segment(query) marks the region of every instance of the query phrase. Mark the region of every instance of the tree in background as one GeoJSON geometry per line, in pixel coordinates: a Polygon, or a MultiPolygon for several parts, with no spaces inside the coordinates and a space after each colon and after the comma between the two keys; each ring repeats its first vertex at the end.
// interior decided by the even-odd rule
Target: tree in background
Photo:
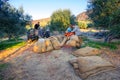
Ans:
{"type": "Polygon", "coordinates": [[[120,36],[120,0],[89,0],[88,11],[89,14],[88,15],[92,21],[93,21],[95,26],[97,27],[101,27],[105,29],[109,29],[109,32],[105,39],[105,41],[109,42],[114,38],[120,36]]]}
{"type": "Polygon", "coordinates": [[[31,20],[31,16],[27,15],[29,14],[24,15],[24,11],[22,6],[18,9],[17,9],[9,4],[6,0],[4,1],[5,0],[0,0],[0,32],[2,32],[2,33],[7,35],[9,39],[17,37],[20,35],[25,33],[25,25],[29,23],[31,20]]]}
{"type": "Polygon", "coordinates": [[[50,29],[53,30],[62,31],[66,30],[66,29],[69,25],[70,23],[74,23],[75,22],[74,18],[75,20],[75,16],[73,14],[72,16],[70,10],[66,9],[64,10],[58,10],[54,12],[53,13],[51,17],[50,25],[50,29]]]}

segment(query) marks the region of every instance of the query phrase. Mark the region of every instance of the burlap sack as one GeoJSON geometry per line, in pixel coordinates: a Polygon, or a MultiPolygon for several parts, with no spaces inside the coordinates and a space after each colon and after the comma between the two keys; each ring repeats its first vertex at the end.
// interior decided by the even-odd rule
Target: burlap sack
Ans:
{"type": "Polygon", "coordinates": [[[75,40],[68,40],[66,43],[67,46],[76,47],[77,43],[75,40]]]}
{"type": "Polygon", "coordinates": [[[33,51],[39,53],[41,53],[46,52],[46,48],[45,41],[44,39],[39,39],[35,44],[33,48],[33,51]]]}
{"type": "Polygon", "coordinates": [[[78,75],[82,78],[85,79],[89,77],[90,76],[95,76],[96,74],[111,70],[115,69],[115,67],[109,62],[105,60],[98,56],[89,56],[85,57],[80,57],[77,59],[73,61],[73,60],[69,62],[72,64],[72,65],[77,75],[78,75]]]}
{"type": "Polygon", "coordinates": [[[64,39],[65,36],[63,35],[58,35],[55,37],[59,40],[60,44],[64,39]]]}
{"type": "Polygon", "coordinates": [[[79,56],[91,56],[96,55],[101,53],[102,52],[98,49],[90,47],[84,47],[86,48],[81,48],[77,50],[72,53],[73,55],[78,57],[79,56]]]}
{"type": "Polygon", "coordinates": [[[46,50],[45,39],[44,39],[42,40],[41,41],[41,45],[40,43],[41,47],[41,52],[43,52],[41,53],[46,52],[46,50]]]}
{"type": "Polygon", "coordinates": [[[77,35],[72,35],[71,37],[70,35],[70,40],[75,40],[73,41],[79,42],[79,39],[77,35]]]}
{"type": "Polygon", "coordinates": [[[61,47],[60,48],[60,43],[56,37],[53,36],[49,38],[52,44],[54,49],[60,49],[61,47]]]}
{"type": "Polygon", "coordinates": [[[82,40],[79,36],[73,35],[68,38],[70,38],[66,43],[67,46],[78,47],[80,47],[82,43],[82,40]]]}
{"type": "Polygon", "coordinates": [[[60,46],[64,46],[66,43],[68,39],[67,37],[64,37],[63,41],[60,43],[60,46]]]}
{"type": "Polygon", "coordinates": [[[76,47],[81,47],[81,44],[78,42],[76,42],[76,47]]]}
{"type": "Polygon", "coordinates": [[[53,47],[51,42],[50,39],[45,39],[46,51],[50,51],[53,50],[53,47]]]}
{"type": "Polygon", "coordinates": [[[82,42],[83,42],[81,37],[79,36],[78,35],[79,40],[78,44],[79,42],[79,46],[81,46],[82,42]]]}
{"type": "Polygon", "coordinates": [[[41,51],[41,46],[39,42],[38,41],[34,44],[33,49],[33,51],[36,53],[40,53],[41,51]]]}

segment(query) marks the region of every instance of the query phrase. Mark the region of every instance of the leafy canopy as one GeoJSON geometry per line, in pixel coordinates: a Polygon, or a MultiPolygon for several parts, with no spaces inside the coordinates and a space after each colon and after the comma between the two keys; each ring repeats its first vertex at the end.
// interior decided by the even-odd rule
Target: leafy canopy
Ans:
{"type": "Polygon", "coordinates": [[[75,17],[73,14],[72,16],[70,10],[67,9],[63,10],[60,9],[58,10],[52,13],[54,14],[51,15],[51,19],[50,26],[51,30],[53,30],[64,31],[69,25],[70,24],[75,22],[75,17]]]}
{"type": "Polygon", "coordinates": [[[22,6],[17,9],[9,4],[7,1],[8,0],[0,0],[0,32],[7,35],[9,38],[17,36],[23,34],[25,31],[25,25],[29,23],[31,20],[31,16],[27,14],[24,14],[24,11],[22,6]]]}
{"type": "Polygon", "coordinates": [[[109,36],[113,36],[115,37],[120,36],[120,0],[89,0],[88,11],[89,14],[88,14],[91,20],[92,20],[96,27],[100,27],[105,28],[110,30],[110,34],[112,34],[109,36]]]}

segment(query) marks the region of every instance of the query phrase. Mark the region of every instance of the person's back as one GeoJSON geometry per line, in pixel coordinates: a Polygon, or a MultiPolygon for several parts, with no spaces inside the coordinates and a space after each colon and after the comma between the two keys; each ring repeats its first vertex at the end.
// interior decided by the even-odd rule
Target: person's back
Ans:
{"type": "Polygon", "coordinates": [[[45,32],[45,36],[46,38],[50,37],[50,30],[48,26],[45,32]]]}
{"type": "Polygon", "coordinates": [[[39,31],[40,27],[39,22],[38,23],[34,25],[35,37],[39,38],[39,31]]]}
{"type": "Polygon", "coordinates": [[[74,29],[70,32],[75,32],[75,35],[80,36],[81,34],[79,27],[76,25],[74,25],[73,28],[74,29]]]}
{"type": "Polygon", "coordinates": [[[37,24],[35,24],[34,29],[38,29],[39,25],[37,24]]]}
{"type": "Polygon", "coordinates": [[[40,25],[39,26],[39,21],[38,23],[34,25],[34,29],[38,30],[40,25]]]}

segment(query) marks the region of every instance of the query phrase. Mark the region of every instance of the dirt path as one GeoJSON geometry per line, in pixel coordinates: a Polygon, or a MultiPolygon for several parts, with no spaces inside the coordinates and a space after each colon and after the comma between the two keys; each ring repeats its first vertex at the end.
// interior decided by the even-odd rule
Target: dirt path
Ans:
{"type": "Polygon", "coordinates": [[[27,49],[21,53],[17,53],[11,57],[5,60],[10,64],[10,65],[5,75],[5,79],[4,80],[12,79],[13,80],[82,80],[77,76],[76,76],[73,69],[69,63],[68,62],[70,59],[75,58],[72,54],[71,56],[71,51],[74,49],[70,48],[63,48],[59,50],[55,50],[51,52],[49,52],[42,54],[37,54],[32,51],[32,47],[31,47],[27,49]]]}

